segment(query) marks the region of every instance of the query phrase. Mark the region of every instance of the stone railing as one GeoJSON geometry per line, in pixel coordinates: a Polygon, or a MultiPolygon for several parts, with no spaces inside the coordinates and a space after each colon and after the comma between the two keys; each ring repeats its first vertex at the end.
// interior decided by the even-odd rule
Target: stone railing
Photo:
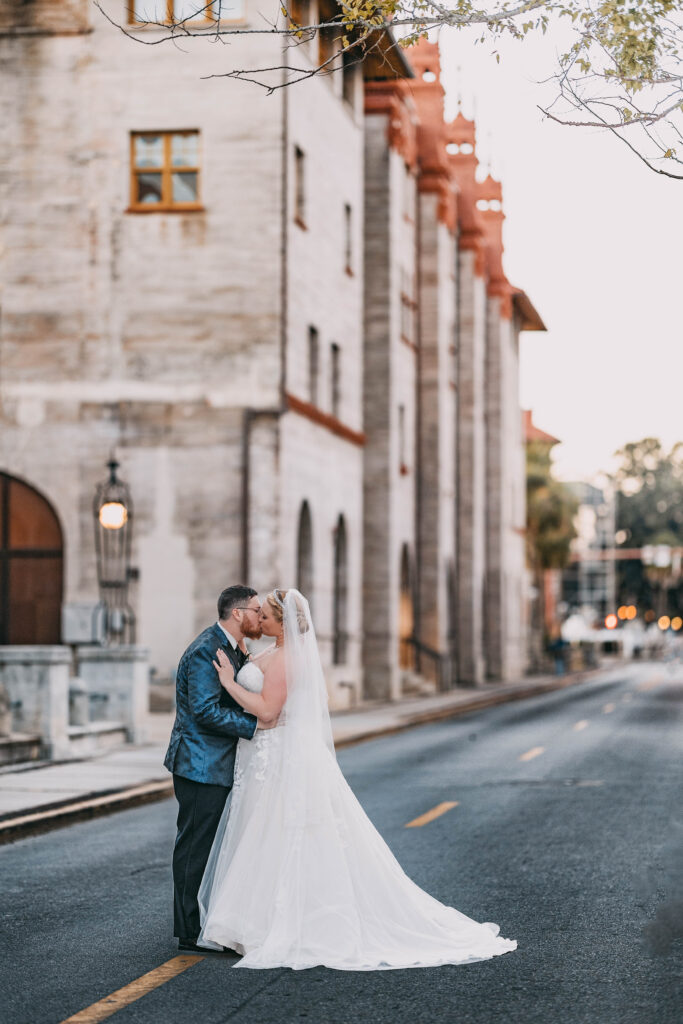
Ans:
{"type": "Polygon", "coordinates": [[[83,645],[74,648],[67,646],[0,646],[0,735],[7,750],[4,760],[16,760],[8,746],[14,737],[17,744],[30,740],[39,741],[41,757],[57,760],[94,753],[99,746],[124,742],[143,743],[149,696],[149,670],[147,649],[137,646],[101,647],[83,645]]]}
{"type": "Polygon", "coordinates": [[[134,645],[123,645],[116,647],[80,646],[76,648],[77,675],[87,690],[92,706],[93,698],[102,697],[107,698],[97,710],[91,710],[91,717],[96,716],[97,720],[124,723],[129,743],[144,743],[144,727],[149,705],[149,654],[146,648],[134,645]]]}
{"type": "Polygon", "coordinates": [[[0,682],[7,694],[11,713],[10,733],[26,736],[39,736],[46,756],[53,759],[67,758],[70,753],[68,732],[69,722],[69,682],[71,674],[72,654],[69,647],[61,646],[0,646],[0,682]]]}

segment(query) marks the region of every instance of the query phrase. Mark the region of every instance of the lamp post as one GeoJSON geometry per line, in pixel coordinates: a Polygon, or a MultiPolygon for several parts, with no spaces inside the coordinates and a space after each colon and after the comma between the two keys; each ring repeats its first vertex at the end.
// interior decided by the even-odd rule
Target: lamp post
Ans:
{"type": "Polygon", "coordinates": [[[96,613],[102,617],[104,639],[106,643],[135,643],[135,616],[128,603],[128,585],[134,574],[130,566],[133,511],[131,497],[127,485],[117,477],[118,462],[112,456],[107,464],[109,471],[109,478],[97,486],[93,505],[98,583],[100,598],[96,613]]]}

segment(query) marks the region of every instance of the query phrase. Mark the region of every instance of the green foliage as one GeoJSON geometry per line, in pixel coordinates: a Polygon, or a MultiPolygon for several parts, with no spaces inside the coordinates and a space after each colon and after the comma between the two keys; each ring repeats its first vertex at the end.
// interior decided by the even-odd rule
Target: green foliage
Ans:
{"type": "MultiPolygon", "coordinates": [[[[666,452],[657,438],[646,438],[641,441],[625,445],[616,455],[621,461],[615,477],[618,489],[616,526],[621,548],[641,548],[646,545],[664,544],[674,548],[683,548],[683,443],[676,444],[670,452],[666,452]]],[[[683,581],[648,569],[638,560],[618,561],[618,590],[620,603],[635,603],[640,607],[656,607],[662,586],[666,592],[665,605],[671,613],[676,613],[683,605],[683,581]]]]}
{"type": "Polygon", "coordinates": [[[529,566],[538,575],[543,569],[564,568],[569,560],[571,542],[576,535],[573,522],[577,509],[577,502],[567,488],[553,477],[549,446],[541,442],[529,442],[526,447],[527,529],[527,557],[529,566]]]}

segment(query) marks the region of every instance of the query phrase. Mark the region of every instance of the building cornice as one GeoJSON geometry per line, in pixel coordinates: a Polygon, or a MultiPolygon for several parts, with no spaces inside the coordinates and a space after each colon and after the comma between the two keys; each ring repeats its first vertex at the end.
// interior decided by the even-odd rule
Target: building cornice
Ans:
{"type": "Polygon", "coordinates": [[[401,80],[375,81],[365,83],[365,115],[383,115],[387,117],[387,141],[390,148],[401,155],[408,167],[414,169],[417,163],[417,147],[416,118],[413,104],[404,82],[401,80]]]}

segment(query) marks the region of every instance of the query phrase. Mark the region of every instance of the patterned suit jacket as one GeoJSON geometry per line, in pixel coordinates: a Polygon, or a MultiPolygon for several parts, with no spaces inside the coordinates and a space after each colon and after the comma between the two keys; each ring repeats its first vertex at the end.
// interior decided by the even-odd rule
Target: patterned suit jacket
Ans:
{"type": "Polygon", "coordinates": [[[187,648],[179,663],[176,682],[176,716],[164,764],[169,771],[195,781],[232,787],[237,742],[239,738],[251,739],[255,733],[257,718],[243,710],[221,685],[213,662],[218,646],[224,650],[237,673],[241,664],[239,652],[233,648],[217,623],[202,632],[187,648]]]}

